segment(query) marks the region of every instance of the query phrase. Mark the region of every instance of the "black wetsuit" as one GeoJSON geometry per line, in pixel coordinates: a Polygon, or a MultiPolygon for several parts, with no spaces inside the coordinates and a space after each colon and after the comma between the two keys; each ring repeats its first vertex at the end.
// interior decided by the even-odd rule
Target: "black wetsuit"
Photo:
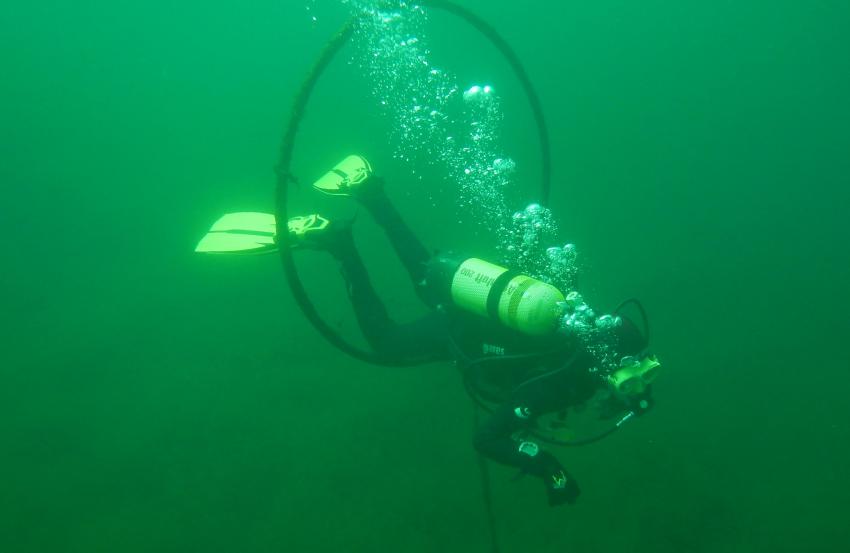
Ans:
{"type": "MultiPolygon", "coordinates": [[[[456,310],[436,309],[414,322],[399,325],[392,320],[372,286],[366,269],[355,247],[351,234],[347,232],[332,251],[341,263],[349,294],[361,330],[373,349],[388,357],[417,358],[424,362],[445,361],[480,365],[484,359],[497,359],[503,371],[515,376],[537,368],[542,374],[514,388],[510,394],[477,429],[474,439],[476,449],[491,459],[545,479],[563,469],[555,457],[529,442],[519,442],[512,438],[516,432],[531,425],[537,416],[561,410],[587,400],[600,384],[587,370],[592,364],[591,357],[565,345],[563,340],[529,337],[487,319],[456,310]]],[[[411,231],[379,186],[372,186],[368,193],[359,194],[358,199],[384,230],[418,290],[424,289],[428,263],[432,256],[411,231]]],[[[434,304],[426,294],[422,294],[424,301],[434,304]]]]}

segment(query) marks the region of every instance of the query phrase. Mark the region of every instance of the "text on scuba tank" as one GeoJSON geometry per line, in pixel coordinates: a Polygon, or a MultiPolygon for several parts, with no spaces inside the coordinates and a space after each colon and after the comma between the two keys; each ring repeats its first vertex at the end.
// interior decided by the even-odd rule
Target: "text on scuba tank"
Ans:
{"type": "Polygon", "coordinates": [[[477,284],[484,284],[488,286],[492,285],[496,279],[485,274],[481,273],[469,268],[462,267],[459,272],[461,276],[470,278],[477,284]]]}

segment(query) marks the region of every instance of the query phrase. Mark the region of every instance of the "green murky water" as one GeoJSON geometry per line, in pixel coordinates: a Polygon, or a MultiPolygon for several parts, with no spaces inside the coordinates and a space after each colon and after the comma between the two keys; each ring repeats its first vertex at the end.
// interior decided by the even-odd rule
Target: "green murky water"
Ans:
{"type": "MultiPolygon", "coordinates": [[[[333,2],[200,3],[125,5],[97,2],[7,3],[1,7],[0,182],[2,353],[0,360],[0,550],[5,552],[182,551],[489,551],[478,469],[470,440],[474,414],[454,368],[443,364],[409,369],[377,368],[351,360],[327,345],[298,312],[275,258],[207,259],[191,253],[212,220],[228,210],[272,210],[276,150],[294,92],[326,41],[347,17],[349,7],[333,2]]],[[[551,206],[562,243],[576,243],[583,258],[580,280],[585,295],[604,311],[630,295],[643,298],[652,318],[654,346],[666,363],[654,413],[595,446],[558,452],[585,491],[576,507],[548,509],[537,485],[497,466],[490,470],[501,551],[632,551],[637,552],[844,551],[848,538],[847,322],[850,115],[849,8],[844,2],[695,2],[504,3],[463,1],[511,42],[539,91],[550,126],[554,158],[551,206]]],[[[294,171],[307,184],[345,154],[361,151],[387,176],[389,193],[429,247],[499,251],[493,237],[457,209],[457,191],[436,166],[402,160],[368,78],[349,49],[317,88],[295,152],[294,171]]],[[[504,118],[499,147],[518,164],[508,202],[512,210],[535,200],[539,156],[528,106],[503,59],[460,22],[435,11],[427,29],[434,62],[465,86],[489,82],[498,90],[504,118]]],[[[422,311],[374,223],[361,213],[354,231],[393,315],[406,320],[422,311]]],[[[345,335],[358,339],[338,272],[318,253],[300,260],[324,317],[345,335]]],[[[347,219],[355,210],[314,196],[306,185],[294,192],[294,209],[323,211],[347,219]]]]}

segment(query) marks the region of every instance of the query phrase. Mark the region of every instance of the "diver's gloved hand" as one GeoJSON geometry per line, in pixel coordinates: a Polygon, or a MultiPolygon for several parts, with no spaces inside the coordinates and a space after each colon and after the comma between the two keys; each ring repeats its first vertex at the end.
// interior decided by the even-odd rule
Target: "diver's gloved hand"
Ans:
{"type": "Polygon", "coordinates": [[[543,483],[546,487],[546,495],[549,500],[549,506],[552,507],[566,503],[573,504],[581,493],[575,478],[561,466],[561,464],[555,456],[547,452],[541,452],[540,456],[540,460],[543,464],[544,470],[539,474],[543,474],[543,483]]]}
{"type": "Polygon", "coordinates": [[[562,468],[559,469],[545,478],[544,481],[546,487],[549,506],[554,506],[561,505],[565,503],[574,504],[581,492],[575,479],[562,468]]]}

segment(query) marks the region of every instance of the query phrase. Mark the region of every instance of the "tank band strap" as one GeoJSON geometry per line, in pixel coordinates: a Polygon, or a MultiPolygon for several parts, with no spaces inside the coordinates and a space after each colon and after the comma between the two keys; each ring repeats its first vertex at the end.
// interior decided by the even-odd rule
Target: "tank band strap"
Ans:
{"type": "Polygon", "coordinates": [[[499,305],[501,297],[511,280],[522,274],[518,271],[510,269],[497,276],[487,296],[486,307],[488,315],[494,320],[498,320],[499,314],[499,305]]]}
{"type": "Polygon", "coordinates": [[[512,293],[508,307],[507,318],[506,323],[512,326],[516,323],[518,309],[525,293],[536,282],[533,278],[526,277],[520,281],[516,288],[512,293]]]}

